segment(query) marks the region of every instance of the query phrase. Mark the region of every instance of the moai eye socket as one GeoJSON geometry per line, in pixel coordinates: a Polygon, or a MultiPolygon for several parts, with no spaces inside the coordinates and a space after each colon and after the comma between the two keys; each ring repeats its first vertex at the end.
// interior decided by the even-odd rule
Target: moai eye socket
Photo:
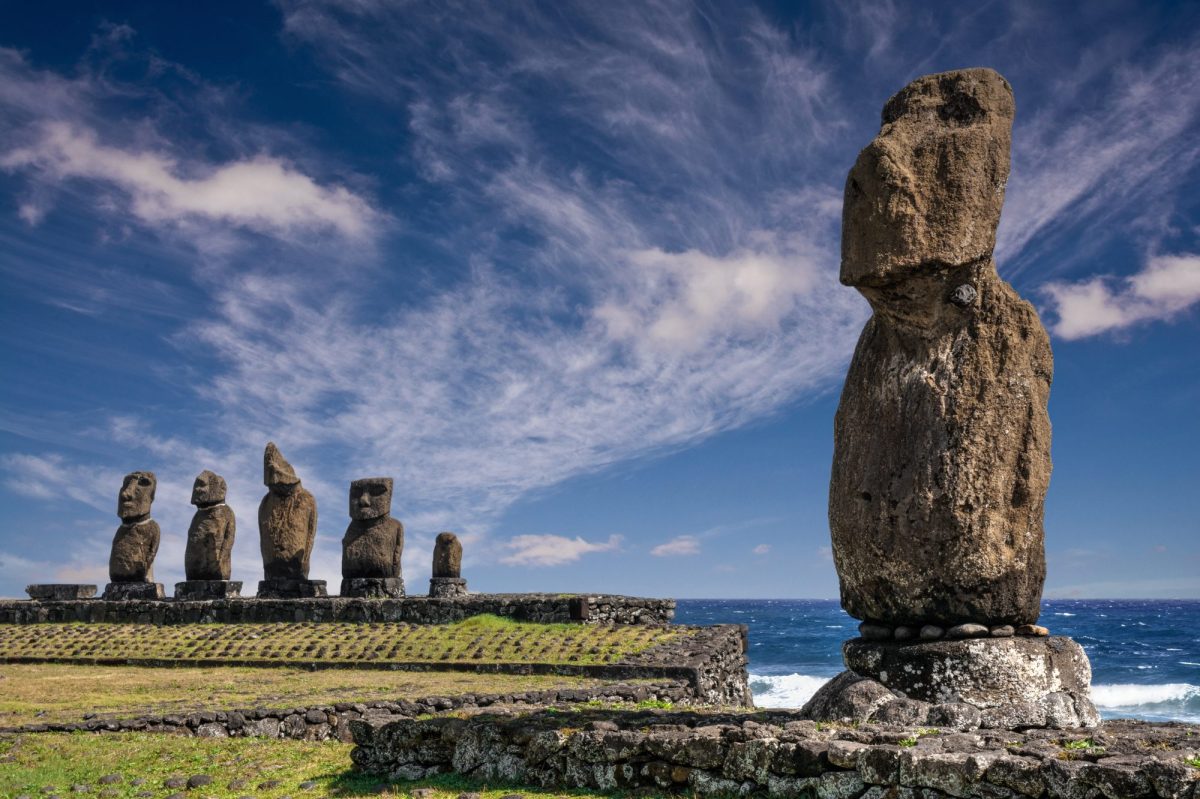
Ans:
{"type": "Polygon", "coordinates": [[[370,486],[369,490],[371,495],[375,497],[382,496],[386,492],[386,488],[381,485],[375,484],[370,486]]]}
{"type": "Polygon", "coordinates": [[[360,497],[363,493],[363,488],[360,486],[351,486],[351,496],[355,498],[360,497]]]}
{"type": "Polygon", "coordinates": [[[138,479],[138,484],[143,487],[148,487],[151,485],[151,481],[147,477],[142,477],[138,479]]]}

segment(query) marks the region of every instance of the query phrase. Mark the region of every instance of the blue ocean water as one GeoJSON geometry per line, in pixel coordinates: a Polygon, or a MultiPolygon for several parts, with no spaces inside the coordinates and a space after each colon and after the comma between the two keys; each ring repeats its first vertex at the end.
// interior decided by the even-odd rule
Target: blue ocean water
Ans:
{"type": "MultiPolygon", "coordinates": [[[[1200,600],[1053,600],[1044,602],[1040,622],[1055,634],[1071,636],[1085,648],[1093,668],[1093,698],[1105,718],[1130,717],[1152,720],[1178,720],[1200,723],[1200,600]]],[[[751,685],[758,707],[800,707],[824,682],[842,670],[841,642],[857,635],[857,621],[845,614],[836,600],[678,600],[675,622],[691,624],[740,623],[749,626],[751,685]]]]}

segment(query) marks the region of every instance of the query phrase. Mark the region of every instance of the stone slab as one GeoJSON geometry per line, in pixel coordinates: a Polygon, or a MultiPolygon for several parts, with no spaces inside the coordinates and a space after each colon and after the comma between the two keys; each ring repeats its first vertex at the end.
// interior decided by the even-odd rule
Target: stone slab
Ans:
{"type": "Polygon", "coordinates": [[[175,583],[175,599],[187,601],[225,599],[240,597],[242,581],[214,580],[194,580],[175,583]]]}
{"type": "Polygon", "coordinates": [[[159,600],[166,598],[164,588],[161,583],[141,582],[118,582],[107,584],[103,596],[103,600],[114,601],[159,600]]]}
{"type": "Polygon", "coordinates": [[[467,586],[467,582],[464,578],[444,577],[435,577],[430,580],[429,596],[436,598],[451,598],[465,595],[468,593],[467,586]]]}
{"type": "Polygon", "coordinates": [[[42,601],[60,601],[85,600],[95,598],[97,591],[97,586],[93,584],[31,584],[26,586],[26,592],[31,599],[42,601]]]}
{"type": "Polygon", "coordinates": [[[987,638],[904,643],[852,639],[843,645],[843,657],[849,670],[821,688],[802,710],[814,721],[837,721],[922,724],[937,724],[967,729],[978,727],[1000,729],[1095,727],[1101,720],[1090,697],[1091,666],[1081,646],[1068,637],[1037,637],[987,638]]]}
{"type": "Polygon", "coordinates": [[[326,581],[322,580],[280,579],[260,580],[258,584],[257,596],[262,599],[297,599],[323,597],[327,596],[326,581]]]}
{"type": "Polygon", "coordinates": [[[345,578],[341,581],[340,592],[341,596],[378,599],[403,597],[405,593],[403,578],[345,578]]]}

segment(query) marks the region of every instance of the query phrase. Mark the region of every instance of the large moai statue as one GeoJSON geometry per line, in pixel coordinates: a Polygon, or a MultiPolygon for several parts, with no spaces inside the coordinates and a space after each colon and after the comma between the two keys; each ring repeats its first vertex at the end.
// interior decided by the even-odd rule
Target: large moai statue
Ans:
{"type": "Polygon", "coordinates": [[[401,562],[404,540],[403,524],[390,516],[393,485],[392,478],[374,477],[355,480],[351,483],[349,493],[349,513],[351,520],[343,539],[342,574],[341,595],[374,598],[398,597],[404,595],[401,562]]]}
{"type": "Polygon", "coordinates": [[[260,503],[258,520],[265,579],[259,583],[258,594],[259,598],[300,598],[326,595],[325,581],[308,579],[309,563],[317,528],[317,508],[314,496],[304,489],[298,476],[273,442],[268,442],[264,454],[264,483],[269,490],[260,503]]]}
{"type": "Polygon", "coordinates": [[[814,717],[886,720],[903,706],[910,715],[960,713],[986,727],[1085,725],[1099,721],[1089,697],[1090,667],[1081,648],[1068,638],[1038,638],[1047,631],[1036,626],[1045,574],[1043,504],[1050,476],[1050,425],[1047,408],[1053,366],[1049,340],[1033,307],[998,276],[992,255],[1009,171],[1014,102],[1010,85],[991,69],[969,69],[918,78],[885,103],[880,133],[860,154],[847,179],[843,209],[841,282],[858,290],[873,307],[851,362],[837,413],[829,509],[833,551],[845,611],[862,621],[861,638],[843,647],[848,671],[816,695],[807,708],[814,717]]]}
{"type": "Polygon", "coordinates": [[[429,597],[451,598],[464,595],[467,591],[467,581],[461,577],[462,546],[456,535],[450,532],[441,532],[436,538],[432,561],[432,574],[430,582],[429,597]]]}
{"type": "Polygon", "coordinates": [[[147,471],[138,471],[125,475],[118,497],[117,512],[122,521],[114,536],[109,563],[110,582],[106,587],[103,597],[110,600],[159,599],[164,597],[163,586],[153,580],[153,563],[159,547],[161,532],[158,524],[151,517],[151,506],[154,500],[157,483],[154,473],[147,471]]]}
{"type": "Polygon", "coordinates": [[[236,533],[236,520],[233,510],[225,503],[227,488],[225,480],[219,475],[205,469],[194,481],[191,502],[197,508],[188,531],[188,538],[185,553],[185,582],[176,583],[175,594],[176,599],[199,600],[230,598],[240,595],[241,583],[230,580],[231,572],[231,555],[236,533]]]}

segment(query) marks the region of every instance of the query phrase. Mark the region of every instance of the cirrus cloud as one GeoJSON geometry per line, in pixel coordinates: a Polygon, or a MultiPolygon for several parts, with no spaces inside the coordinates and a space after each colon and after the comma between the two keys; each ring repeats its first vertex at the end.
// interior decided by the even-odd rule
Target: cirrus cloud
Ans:
{"type": "Polygon", "coordinates": [[[503,548],[512,552],[500,558],[500,562],[508,565],[544,567],[561,565],[579,560],[584,554],[617,551],[624,537],[612,534],[605,542],[589,542],[578,536],[573,538],[557,535],[518,535],[510,539],[503,548]]]}

